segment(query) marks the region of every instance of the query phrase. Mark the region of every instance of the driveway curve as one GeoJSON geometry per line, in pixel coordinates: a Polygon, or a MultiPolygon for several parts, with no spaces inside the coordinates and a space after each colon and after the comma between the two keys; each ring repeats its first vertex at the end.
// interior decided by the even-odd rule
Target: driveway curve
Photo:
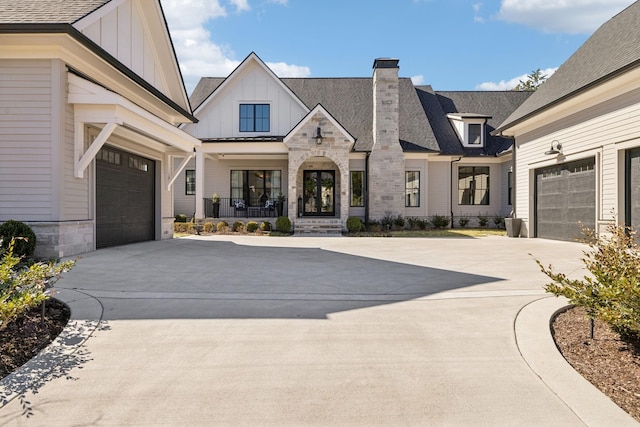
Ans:
{"type": "Polygon", "coordinates": [[[56,286],[71,300],[74,324],[85,333],[81,347],[63,354],[68,366],[43,376],[21,399],[13,399],[0,410],[0,424],[61,426],[78,425],[141,426],[208,425],[363,425],[583,426],[590,423],[543,379],[521,353],[513,327],[520,310],[546,297],[541,287],[547,280],[534,263],[533,256],[575,277],[583,274],[579,260],[584,247],[576,243],[493,237],[477,239],[322,238],[306,237],[196,236],[187,238],[137,244],[101,250],[83,256],[56,286]]]}

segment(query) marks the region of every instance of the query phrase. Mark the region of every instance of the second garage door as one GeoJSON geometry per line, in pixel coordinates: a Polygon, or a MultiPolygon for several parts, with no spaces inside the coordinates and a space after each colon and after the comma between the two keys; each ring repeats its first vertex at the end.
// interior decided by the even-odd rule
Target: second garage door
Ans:
{"type": "Polygon", "coordinates": [[[579,222],[590,228],[595,228],[596,202],[596,188],[595,157],[536,170],[535,177],[535,237],[572,241],[582,236],[579,222]]]}
{"type": "Polygon", "coordinates": [[[100,151],[96,157],[96,247],[100,248],[142,241],[153,240],[155,236],[155,165],[153,161],[106,145],[100,151]]]}

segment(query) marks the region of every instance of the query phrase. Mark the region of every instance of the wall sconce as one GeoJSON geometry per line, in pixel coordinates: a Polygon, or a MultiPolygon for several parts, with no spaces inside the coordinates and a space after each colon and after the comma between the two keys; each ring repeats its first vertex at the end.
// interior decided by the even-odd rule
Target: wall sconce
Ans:
{"type": "Polygon", "coordinates": [[[550,149],[544,152],[545,155],[556,155],[561,153],[562,147],[561,142],[560,144],[558,140],[553,140],[551,143],[550,149]]]}
{"type": "Polygon", "coordinates": [[[323,138],[321,134],[321,128],[319,127],[317,127],[317,132],[315,137],[314,137],[316,144],[317,145],[321,145],[322,143],[323,138]]]}

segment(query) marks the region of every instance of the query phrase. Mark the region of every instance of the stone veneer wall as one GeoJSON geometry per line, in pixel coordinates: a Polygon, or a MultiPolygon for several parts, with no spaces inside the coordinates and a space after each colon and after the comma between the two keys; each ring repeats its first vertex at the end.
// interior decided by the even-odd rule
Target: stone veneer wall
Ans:
{"type": "Polygon", "coordinates": [[[34,256],[39,259],[54,259],[72,256],[88,252],[95,250],[94,233],[94,221],[69,221],[67,222],[26,222],[33,230],[36,235],[37,241],[36,250],[34,256]]]}
{"type": "Polygon", "coordinates": [[[290,219],[294,225],[297,214],[297,199],[302,196],[302,170],[306,168],[318,170],[322,169],[331,170],[336,170],[336,212],[345,227],[349,212],[349,154],[352,142],[322,113],[317,113],[294,135],[287,142],[289,152],[288,175],[288,211],[290,219]],[[323,141],[321,145],[316,145],[314,138],[318,126],[322,129],[323,141]]]}
{"type": "Polygon", "coordinates": [[[404,215],[405,171],[405,165],[404,154],[399,142],[399,117],[398,66],[377,68],[377,60],[374,66],[373,86],[374,114],[373,120],[374,145],[369,158],[369,218],[376,220],[389,215],[404,215]]]}

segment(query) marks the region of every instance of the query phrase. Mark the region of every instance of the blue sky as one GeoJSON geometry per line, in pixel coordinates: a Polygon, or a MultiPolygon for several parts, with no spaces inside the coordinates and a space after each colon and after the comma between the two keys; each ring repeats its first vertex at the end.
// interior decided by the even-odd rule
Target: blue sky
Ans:
{"type": "Polygon", "coordinates": [[[538,68],[550,75],[603,23],[631,4],[634,0],[161,0],[167,19],[187,89],[190,94],[201,76],[225,77],[253,50],[280,77],[371,77],[373,60],[380,57],[393,57],[400,59],[400,76],[413,78],[415,84],[430,84],[437,90],[490,90],[511,89],[530,72],[538,68]]]}

